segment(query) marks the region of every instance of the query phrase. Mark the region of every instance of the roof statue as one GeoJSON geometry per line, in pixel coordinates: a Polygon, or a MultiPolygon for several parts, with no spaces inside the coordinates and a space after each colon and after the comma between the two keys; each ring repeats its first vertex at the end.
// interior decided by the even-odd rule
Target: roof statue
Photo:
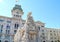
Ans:
{"type": "Polygon", "coordinates": [[[28,16],[31,16],[32,12],[30,12],[29,11],[28,16]]]}

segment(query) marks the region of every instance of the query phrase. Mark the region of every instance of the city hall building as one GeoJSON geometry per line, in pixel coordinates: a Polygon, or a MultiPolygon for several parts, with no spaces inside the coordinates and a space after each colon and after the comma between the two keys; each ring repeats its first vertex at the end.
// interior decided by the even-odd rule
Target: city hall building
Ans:
{"type": "Polygon", "coordinates": [[[0,42],[58,42],[59,39],[60,41],[60,30],[58,29],[47,28],[45,27],[45,23],[44,23],[40,21],[34,21],[33,17],[30,15],[33,13],[30,12],[28,13],[27,18],[28,19],[24,20],[21,18],[24,13],[22,7],[21,9],[21,5],[18,5],[16,4],[11,11],[12,17],[10,18],[11,17],[0,16],[0,42]]]}

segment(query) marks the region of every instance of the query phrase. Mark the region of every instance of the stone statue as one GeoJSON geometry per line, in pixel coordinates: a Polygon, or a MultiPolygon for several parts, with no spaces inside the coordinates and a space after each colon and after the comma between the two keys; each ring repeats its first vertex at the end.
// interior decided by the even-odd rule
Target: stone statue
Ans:
{"type": "Polygon", "coordinates": [[[32,12],[30,12],[29,11],[28,16],[31,16],[32,12]]]}

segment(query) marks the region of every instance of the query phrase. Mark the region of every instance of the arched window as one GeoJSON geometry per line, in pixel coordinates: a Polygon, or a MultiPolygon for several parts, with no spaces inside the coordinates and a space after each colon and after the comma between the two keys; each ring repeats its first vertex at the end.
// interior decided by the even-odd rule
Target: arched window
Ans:
{"type": "Polygon", "coordinates": [[[17,30],[19,26],[19,24],[16,24],[14,26],[17,30]]]}

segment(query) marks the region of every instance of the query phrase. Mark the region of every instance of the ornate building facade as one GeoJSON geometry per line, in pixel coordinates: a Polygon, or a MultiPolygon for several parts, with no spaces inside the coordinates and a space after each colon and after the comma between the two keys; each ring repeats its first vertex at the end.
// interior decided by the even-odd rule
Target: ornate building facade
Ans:
{"type": "Polygon", "coordinates": [[[24,15],[23,8],[22,10],[21,5],[15,5],[15,8],[14,6],[12,10],[11,11],[12,15],[11,19],[10,17],[0,16],[0,42],[57,42],[57,40],[60,40],[60,33],[59,35],[60,31],[59,29],[55,29],[47,28],[45,27],[45,23],[44,23],[40,21],[34,21],[32,15],[31,17],[31,12],[28,13],[27,18],[28,19],[24,20],[22,18],[23,13],[24,15]]]}
{"type": "Polygon", "coordinates": [[[26,20],[22,20],[22,18],[21,18],[24,12],[23,11],[21,7],[21,5],[15,5],[15,7],[13,7],[12,11],[11,9],[12,17],[10,17],[0,16],[0,42],[14,42],[14,36],[18,28],[18,27],[22,27],[24,25],[25,21],[26,20]]]}

